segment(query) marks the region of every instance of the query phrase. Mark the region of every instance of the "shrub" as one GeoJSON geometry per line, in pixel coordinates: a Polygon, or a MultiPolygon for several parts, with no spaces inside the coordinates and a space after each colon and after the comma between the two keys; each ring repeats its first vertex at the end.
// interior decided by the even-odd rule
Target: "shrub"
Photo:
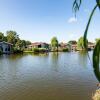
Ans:
{"type": "Polygon", "coordinates": [[[39,53],[39,48],[34,48],[31,50],[35,53],[39,53]]]}
{"type": "Polygon", "coordinates": [[[13,52],[14,54],[23,53],[23,50],[18,49],[15,47],[14,49],[13,47],[13,52]]]}
{"type": "Polygon", "coordinates": [[[22,51],[25,53],[33,53],[33,51],[28,50],[26,51],[22,51]]]}
{"type": "Polygon", "coordinates": [[[65,48],[61,51],[66,52],[70,51],[67,49],[69,48],[65,48]]]}
{"type": "Polygon", "coordinates": [[[31,50],[35,53],[43,53],[47,51],[46,48],[34,48],[31,50]]]}
{"type": "Polygon", "coordinates": [[[40,47],[39,52],[45,52],[48,51],[44,48],[41,48],[40,47]]]}

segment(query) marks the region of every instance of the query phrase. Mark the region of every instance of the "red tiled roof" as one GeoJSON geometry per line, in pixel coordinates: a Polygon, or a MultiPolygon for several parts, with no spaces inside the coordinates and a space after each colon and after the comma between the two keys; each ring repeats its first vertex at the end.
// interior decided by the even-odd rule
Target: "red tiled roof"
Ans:
{"type": "Polygon", "coordinates": [[[37,42],[30,44],[34,46],[35,45],[36,46],[37,45],[46,44],[48,43],[40,42],[37,42]]]}
{"type": "Polygon", "coordinates": [[[88,45],[95,45],[95,43],[89,42],[88,41],[88,45]]]}

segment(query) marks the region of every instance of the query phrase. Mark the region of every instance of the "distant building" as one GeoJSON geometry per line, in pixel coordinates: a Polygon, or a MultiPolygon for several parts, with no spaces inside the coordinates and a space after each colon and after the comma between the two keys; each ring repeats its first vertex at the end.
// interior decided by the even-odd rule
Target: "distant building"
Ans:
{"type": "MultiPolygon", "coordinates": [[[[83,49],[78,49],[78,46],[76,41],[70,41],[68,42],[70,50],[71,51],[81,50],[83,49]]],[[[88,43],[88,48],[89,50],[93,50],[95,46],[95,43],[89,42],[88,43]]]]}
{"type": "Polygon", "coordinates": [[[88,43],[88,49],[92,49],[90,50],[94,49],[95,45],[95,43],[89,42],[88,43]]]}
{"type": "Polygon", "coordinates": [[[32,48],[44,48],[48,49],[49,48],[49,44],[42,42],[36,42],[34,43],[33,43],[30,45],[29,46],[30,50],[32,48]]]}
{"type": "Polygon", "coordinates": [[[77,42],[74,40],[70,41],[68,43],[70,50],[71,51],[76,51],[77,49],[77,42]]]}
{"type": "Polygon", "coordinates": [[[70,45],[68,43],[64,43],[62,41],[59,45],[59,52],[61,50],[62,51],[64,49],[68,49],[70,52],[70,45]]]}
{"type": "Polygon", "coordinates": [[[59,47],[63,49],[66,48],[67,48],[67,43],[63,43],[62,41],[59,45],[59,47]]]}
{"type": "Polygon", "coordinates": [[[14,46],[10,43],[6,42],[2,41],[4,42],[0,42],[0,49],[3,53],[8,54],[6,53],[11,53],[12,51],[12,46],[14,46]]]}

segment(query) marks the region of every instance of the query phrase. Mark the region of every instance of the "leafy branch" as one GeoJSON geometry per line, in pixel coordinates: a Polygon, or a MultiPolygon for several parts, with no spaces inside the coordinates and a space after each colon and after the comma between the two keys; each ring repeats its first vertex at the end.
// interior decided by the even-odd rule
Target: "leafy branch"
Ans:
{"type": "MultiPolygon", "coordinates": [[[[98,40],[98,42],[96,44],[95,48],[93,52],[93,65],[94,71],[96,75],[98,80],[99,80],[100,83],[100,78],[99,65],[100,61],[99,63],[100,53],[100,40],[98,40]],[[97,75],[96,73],[96,71],[98,73],[97,75]],[[99,77],[98,78],[98,76],[99,76],[99,77]]],[[[86,27],[84,34],[84,46],[86,49],[87,51],[87,44],[86,46],[87,42],[86,44],[87,40],[86,42],[87,38],[88,30],[93,16],[97,8],[99,8],[100,11],[100,0],[96,0],[96,4],[91,13],[87,24],[86,27]]],[[[76,17],[76,12],[79,11],[81,4],[83,0],[75,0],[73,4],[73,7],[75,14],[76,17]]]]}

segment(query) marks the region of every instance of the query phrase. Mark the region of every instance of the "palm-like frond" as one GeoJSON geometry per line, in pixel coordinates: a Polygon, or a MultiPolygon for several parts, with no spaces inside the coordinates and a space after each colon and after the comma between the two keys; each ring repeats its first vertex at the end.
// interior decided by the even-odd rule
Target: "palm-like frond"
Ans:
{"type": "MultiPolygon", "coordinates": [[[[100,39],[97,43],[93,52],[93,64],[94,72],[99,82],[100,82],[100,78],[99,65],[99,61],[100,47],[100,39]]],[[[84,34],[84,46],[87,50],[87,43],[86,43],[88,31],[90,24],[91,21],[95,11],[98,6],[97,3],[96,5],[92,11],[87,24],[84,34]]]]}
{"type": "Polygon", "coordinates": [[[92,18],[95,11],[98,6],[96,5],[92,11],[87,24],[84,34],[84,46],[87,50],[87,35],[90,24],[92,18]]]}
{"type": "Polygon", "coordinates": [[[81,5],[82,1],[83,0],[75,0],[73,4],[73,9],[75,13],[76,15],[76,13],[79,9],[81,5]]]}
{"type": "Polygon", "coordinates": [[[99,82],[100,82],[100,75],[99,66],[100,54],[100,39],[97,43],[93,52],[93,65],[95,74],[99,82]]]}
{"type": "Polygon", "coordinates": [[[100,0],[96,0],[97,4],[100,10],[100,0]]]}
{"type": "MultiPolygon", "coordinates": [[[[96,76],[100,83],[100,76],[99,65],[100,51],[100,39],[97,43],[93,52],[93,62],[94,72],[96,76]]],[[[86,28],[84,34],[84,46],[87,50],[87,42],[86,44],[87,40],[86,42],[87,38],[88,31],[90,24],[90,23],[94,14],[95,11],[97,7],[98,7],[100,11],[100,0],[96,0],[96,5],[93,9],[90,15],[86,28]]],[[[75,12],[75,15],[76,13],[79,9],[82,2],[82,0],[75,0],[73,4],[73,8],[75,12]]]]}

